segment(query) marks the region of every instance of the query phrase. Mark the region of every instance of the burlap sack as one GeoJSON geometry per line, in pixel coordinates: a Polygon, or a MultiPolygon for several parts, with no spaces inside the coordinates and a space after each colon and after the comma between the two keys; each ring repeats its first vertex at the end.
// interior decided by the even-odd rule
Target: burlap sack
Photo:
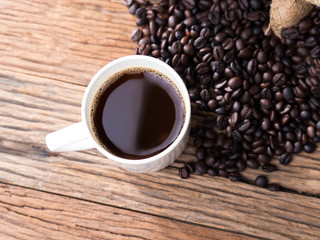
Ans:
{"type": "Polygon", "coordinates": [[[281,30],[284,28],[288,28],[297,25],[301,19],[308,15],[314,4],[315,5],[320,6],[320,0],[272,0],[270,11],[270,21],[267,31],[266,29],[266,34],[269,34],[270,30],[273,30],[274,34],[281,38],[281,30]]]}

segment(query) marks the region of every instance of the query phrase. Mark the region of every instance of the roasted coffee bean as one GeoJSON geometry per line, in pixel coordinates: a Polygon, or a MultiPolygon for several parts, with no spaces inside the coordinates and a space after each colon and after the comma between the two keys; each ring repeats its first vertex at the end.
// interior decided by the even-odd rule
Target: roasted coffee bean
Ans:
{"type": "Polygon", "coordinates": [[[269,156],[266,154],[261,153],[261,154],[258,155],[257,160],[262,163],[269,163],[271,161],[270,156],[269,156]]]}
{"type": "Polygon", "coordinates": [[[183,50],[187,55],[192,56],[195,54],[195,50],[193,46],[189,44],[188,44],[184,46],[183,49],[183,50]]]}
{"type": "Polygon", "coordinates": [[[204,127],[209,128],[213,128],[216,124],[216,118],[212,116],[206,116],[203,121],[203,123],[204,127]]]}
{"type": "Polygon", "coordinates": [[[262,98],[260,101],[260,105],[263,107],[268,109],[272,107],[273,105],[270,99],[266,98],[262,98]]]}
{"type": "Polygon", "coordinates": [[[215,164],[215,159],[213,155],[211,154],[209,155],[205,158],[205,162],[207,166],[213,166],[214,162],[215,164]]]}
{"type": "Polygon", "coordinates": [[[236,181],[240,181],[241,179],[241,175],[237,172],[231,172],[233,173],[229,173],[228,176],[229,179],[234,182],[236,181]]]}
{"type": "Polygon", "coordinates": [[[202,146],[205,148],[210,149],[214,147],[214,141],[211,139],[207,139],[203,140],[202,146]]]}
{"type": "Polygon", "coordinates": [[[201,49],[202,48],[206,45],[207,41],[206,38],[202,37],[198,37],[195,41],[194,43],[194,47],[197,49],[201,49]]]}
{"type": "Polygon", "coordinates": [[[200,147],[198,148],[197,148],[196,152],[196,156],[198,160],[204,160],[206,156],[206,150],[204,148],[200,147]]]}
{"type": "Polygon", "coordinates": [[[286,75],[285,75],[282,73],[278,73],[274,75],[272,79],[272,81],[276,86],[280,86],[284,85],[287,81],[287,79],[286,75]]]}
{"type": "Polygon", "coordinates": [[[285,145],[284,147],[287,153],[293,153],[294,149],[294,147],[292,143],[293,142],[287,141],[286,140],[285,145]]]}
{"type": "Polygon", "coordinates": [[[194,165],[196,165],[192,162],[193,163],[186,163],[185,166],[186,170],[187,169],[189,173],[194,173],[195,172],[194,165]]]}
{"type": "Polygon", "coordinates": [[[303,144],[299,141],[298,141],[294,143],[294,153],[300,153],[303,149],[303,144]]]}
{"type": "Polygon", "coordinates": [[[248,130],[251,126],[251,125],[250,121],[246,121],[248,122],[244,122],[241,124],[240,125],[238,129],[240,132],[244,132],[248,130]]]}
{"type": "Polygon", "coordinates": [[[266,164],[262,165],[261,169],[265,172],[272,172],[276,170],[277,170],[277,169],[276,165],[272,164],[266,164]]]}
{"type": "Polygon", "coordinates": [[[217,176],[217,171],[213,168],[208,168],[207,173],[209,174],[207,175],[213,176],[217,176]]]}
{"type": "Polygon", "coordinates": [[[292,101],[294,99],[295,95],[292,89],[293,88],[287,87],[285,89],[284,87],[283,93],[284,99],[286,99],[288,101],[292,101]]]}
{"type": "Polygon", "coordinates": [[[260,164],[255,160],[253,159],[249,159],[246,161],[246,165],[250,168],[256,169],[259,168],[260,164]]]}
{"type": "Polygon", "coordinates": [[[297,38],[299,34],[299,31],[295,28],[288,28],[283,30],[282,31],[281,36],[286,39],[292,40],[297,38]]]}
{"type": "Polygon", "coordinates": [[[262,10],[264,7],[263,1],[261,0],[250,0],[250,5],[253,10],[262,10]]]}
{"type": "Polygon", "coordinates": [[[310,119],[310,118],[312,114],[311,112],[307,110],[304,110],[300,112],[300,115],[301,119],[305,120],[310,119]]]}
{"type": "Polygon", "coordinates": [[[264,176],[261,175],[259,176],[255,179],[255,185],[261,187],[266,187],[268,183],[268,179],[264,176]]]}
{"type": "Polygon", "coordinates": [[[271,122],[269,118],[265,117],[262,119],[261,125],[261,129],[265,131],[269,130],[271,126],[271,122]]]}
{"type": "Polygon", "coordinates": [[[218,46],[214,47],[213,51],[213,55],[214,59],[218,61],[222,60],[222,59],[224,56],[224,51],[222,47],[221,46],[218,46]]]}
{"type": "Polygon", "coordinates": [[[240,170],[240,172],[245,170],[246,166],[246,162],[242,159],[238,159],[236,166],[237,166],[238,170],[239,172],[240,170]]]}
{"type": "Polygon", "coordinates": [[[256,59],[252,59],[248,62],[247,69],[247,73],[252,75],[256,73],[257,67],[257,61],[256,59]]]}
{"type": "Polygon", "coordinates": [[[142,30],[138,29],[137,29],[133,31],[131,37],[132,41],[134,41],[138,42],[139,40],[143,38],[143,34],[142,30]]]}
{"type": "Polygon", "coordinates": [[[225,116],[224,115],[220,115],[219,117],[218,115],[217,122],[217,128],[220,130],[222,130],[226,128],[228,124],[228,122],[225,116]]]}
{"type": "Polygon", "coordinates": [[[228,176],[228,172],[226,170],[220,169],[219,171],[218,169],[218,174],[219,176],[227,178],[228,176]]]}
{"type": "Polygon", "coordinates": [[[185,179],[189,177],[189,173],[186,167],[181,167],[183,168],[179,168],[179,175],[181,179],[185,179]]]}
{"type": "Polygon", "coordinates": [[[308,137],[312,139],[313,138],[316,136],[316,131],[314,126],[308,126],[307,129],[307,133],[308,137]]]}
{"type": "Polygon", "coordinates": [[[242,142],[243,140],[243,138],[241,134],[238,130],[234,130],[232,133],[232,135],[233,139],[237,142],[242,142]]]}
{"type": "MultiPolygon", "coordinates": [[[[243,171],[246,167],[258,169],[261,163],[263,171],[270,171],[270,161],[274,155],[280,156],[280,161],[286,163],[293,153],[297,153],[303,150],[309,153],[315,151],[315,143],[320,141],[320,76],[319,17],[320,9],[316,8],[295,26],[282,31],[282,42],[272,34],[264,35],[270,3],[262,0],[216,1],[211,2],[203,0],[197,2],[193,0],[179,1],[168,1],[122,0],[122,3],[129,7],[129,12],[138,16],[137,25],[142,27],[132,32],[132,40],[138,42],[137,54],[153,56],[172,66],[184,81],[188,88],[193,114],[208,112],[218,115],[210,120],[204,120],[200,128],[193,134],[198,162],[210,168],[204,171],[198,170],[198,174],[207,174],[239,179],[238,171],[243,171]],[[217,135],[216,130],[224,132],[217,135]]],[[[179,171],[180,176],[184,177],[193,172],[186,166],[179,171]]],[[[263,183],[273,189],[280,190],[278,185],[263,183]]]]}
{"type": "Polygon", "coordinates": [[[195,173],[198,175],[202,175],[206,173],[208,169],[207,165],[202,161],[199,161],[195,163],[195,173]]]}
{"type": "Polygon", "coordinates": [[[289,153],[285,153],[281,155],[279,159],[280,164],[285,165],[287,165],[291,162],[292,158],[291,154],[289,153]]]}
{"type": "Polygon", "coordinates": [[[228,38],[224,40],[222,44],[223,49],[226,50],[231,50],[234,46],[234,40],[233,42],[232,38],[228,38]]]}
{"type": "Polygon", "coordinates": [[[315,151],[316,147],[317,146],[313,143],[307,143],[303,146],[303,150],[307,153],[311,153],[315,151]]]}
{"type": "Polygon", "coordinates": [[[204,134],[206,138],[211,139],[215,139],[216,137],[216,133],[213,129],[207,128],[209,129],[205,129],[204,134]]]}
{"type": "Polygon", "coordinates": [[[267,187],[268,190],[273,192],[280,191],[281,187],[277,184],[268,184],[267,187]]]}
{"type": "Polygon", "coordinates": [[[234,77],[230,79],[229,78],[228,85],[229,87],[233,89],[235,89],[239,88],[242,84],[242,79],[241,81],[240,77],[234,77]]]}
{"type": "Polygon", "coordinates": [[[308,18],[305,18],[299,22],[298,26],[298,30],[303,34],[307,33],[312,27],[313,26],[313,22],[311,18],[310,17],[306,17],[308,18]]]}
{"type": "Polygon", "coordinates": [[[265,53],[267,52],[265,52],[261,50],[260,50],[257,55],[257,60],[259,63],[263,63],[262,64],[267,62],[268,58],[267,54],[265,53]]]}

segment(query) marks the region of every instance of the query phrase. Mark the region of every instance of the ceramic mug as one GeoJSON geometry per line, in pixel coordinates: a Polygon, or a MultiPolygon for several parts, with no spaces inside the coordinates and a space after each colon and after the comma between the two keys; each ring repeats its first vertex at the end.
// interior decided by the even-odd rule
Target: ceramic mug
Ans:
{"type": "Polygon", "coordinates": [[[189,96],[188,92],[184,83],[178,74],[167,64],[157,59],[146,56],[133,55],[120,58],[111,62],[98,71],[94,76],[87,87],[83,98],[81,110],[82,121],[47,135],[46,140],[47,147],[54,152],[63,152],[83,150],[95,148],[106,157],[116,163],[122,168],[131,171],[144,173],[156,171],[160,170],[166,167],[176,160],[186,147],[189,136],[190,126],[191,108],[189,96]],[[128,159],[117,156],[107,150],[98,143],[93,136],[93,132],[90,126],[92,101],[100,87],[109,77],[122,70],[136,67],[145,67],[153,69],[167,76],[175,85],[181,94],[185,110],[185,118],[178,137],[169,146],[159,153],[150,157],[136,160],[128,159]]]}

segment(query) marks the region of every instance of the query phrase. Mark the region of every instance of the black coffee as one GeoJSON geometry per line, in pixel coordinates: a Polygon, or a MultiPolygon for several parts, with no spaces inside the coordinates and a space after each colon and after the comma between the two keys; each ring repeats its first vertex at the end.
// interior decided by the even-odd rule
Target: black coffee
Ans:
{"type": "Polygon", "coordinates": [[[98,141],[103,146],[117,156],[132,159],[140,159],[152,156],[167,148],[177,137],[180,131],[184,121],[184,109],[182,100],[180,95],[167,78],[156,71],[146,68],[136,68],[134,69],[127,69],[117,73],[108,79],[107,83],[101,87],[95,98],[92,108],[92,128],[98,141]]]}

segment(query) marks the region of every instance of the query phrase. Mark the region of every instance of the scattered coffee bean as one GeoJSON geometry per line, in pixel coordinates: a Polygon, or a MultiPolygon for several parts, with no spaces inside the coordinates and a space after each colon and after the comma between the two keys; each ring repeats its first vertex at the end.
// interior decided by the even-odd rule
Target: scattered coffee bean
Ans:
{"type": "Polygon", "coordinates": [[[255,185],[261,187],[266,187],[268,183],[268,179],[264,176],[261,175],[259,176],[255,179],[255,185]]]}
{"type": "Polygon", "coordinates": [[[241,179],[241,175],[237,172],[231,172],[233,173],[229,173],[228,177],[231,181],[235,182],[236,181],[240,181],[241,179]]]}
{"type": "Polygon", "coordinates": [[[272,172],[276,170],[277,170],[277,169],[276,165],[272,164],[263,164],[265,165],[261,165],[263,166],[261,167],[264,172],[272,172]]]}
{"type": "Polygon", "coordinates": [[[181,168],[179,168],[179,175],[181,179],[185,179],[189,177],[189,173],[187,169],[188,168],[183,167],[181,168]]]}
{"type": "Polygon", "coordinates": [[[277,184],[268,184],[267,187],[268,190],[274,192],[279,191],[280,190],[280,186],[277,184]]]}
{"type": "Polygon", "coordinates": [[[208,169],[208,168],[204,162],[203,161],[199,161],[195,163],[195,173],[198,175],[202,175],[206,173],[208,169]]]}
{"type": "Polygon", "coordinates": [[[311,153],[315,151],[316,147],[317,146],[313,143],[307,143],[303,146],[303,150],[307,153],[311,153]]]}
{"type": "MultiPolygon", "coordinates": [[[[122,0],[122,3],[129,7],[129,12],[139,17],[136,23],[139,27],[132,34],[132,40],[138,43],[137,54],[153,56],[172,66],[184,81],[188,89],[194,115],[203,111],[217,115],[203,121],[202,127],[194,132],[197,163],[189,163],[179,170],[179,177],[186,178],[190,173],[218,175],[238,182],[241,178],[240,171],[244,171],[246,167],[257,169],[262,164],[261,170],[269,172],[276,168],[270,161],[274,155],[279,156],[280,163],[286,165],[291,161],[292,154],[304,151],[308,153],[314,152],[316,148],[315,143],[320,142],[320,51],[319,24],[320,8],[314,8],[309,15],[300,21],[297,26],[282,30],[283,42],[272,35],[268,36],[264,35],[270,5],[263,0],[213,1],[197,1],[192,0],[178,1],[142,1],[122,0]]],[[[266,177],[256,181],[263,181],[258,186],[262,185],[273,191],[281,190],[278,184],[267,184],[266,177]]]]}
{"type": "Polygon", "coordinates": [[[281,155],[279,159],[280,164],[285,165],[287,165],[291,162],[292,158],[291,154],[287,153],[285,153],[281,155]]]}

